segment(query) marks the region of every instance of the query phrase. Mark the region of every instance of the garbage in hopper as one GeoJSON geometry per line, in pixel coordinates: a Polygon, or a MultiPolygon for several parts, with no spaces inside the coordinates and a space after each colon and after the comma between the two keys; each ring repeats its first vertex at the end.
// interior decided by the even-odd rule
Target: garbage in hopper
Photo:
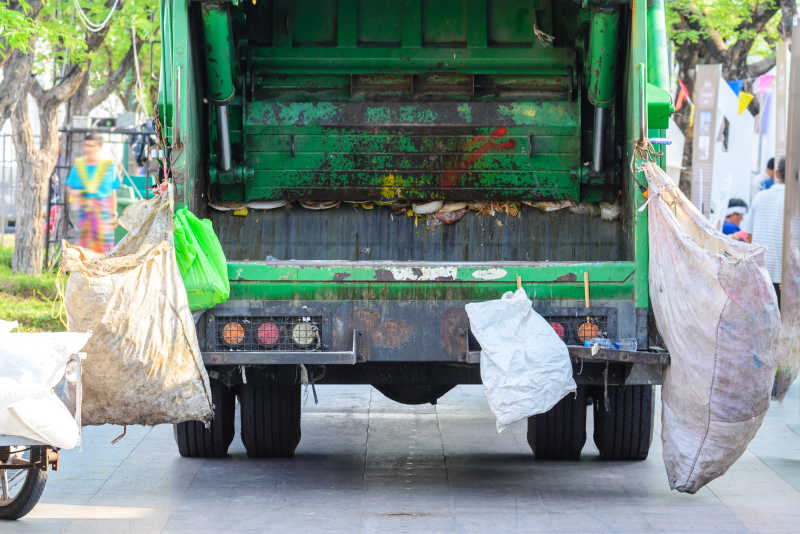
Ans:
{"type": "Polygon", "coordinates": [[[66,286],[65,301],[69,329],[73,331],[89,331],[93,334],[84,348],[87,356],[83,369],[83,424],[142,424],[151,425],[192,420],[209,421],[212,415],[209,381],[202,361],[193,320],[176,259],[173,242],[172,188],[167,193],[131,205],[124,211],[120,223],[129,231],[109,255],[97,254],[64,242],[61,269],[70,273],[66,286]]]}
{"type": "Polygon", "coordinates": [[[468,304],[464,307],[469,319],[471,331],[481,346],[480,372],[490,408],[495,415],[498,433],[514,422],[549,410],[568,393],[576,391],[576,384],[572,375],[572,366],[567,347],[553,326],[533,309],[531,302],[522,288],[518,287],[515,292],[506,292],[500,299],[468,304]]]}
{"type": "Polygon", "coordinates": [[[656,164],[649,162],[643,166],[649,185],[648,216],[650,249],[650,269],[649,286],[655,318],[671,356],[671,365],[665,369],[662,397],[662,430],[663,454],[670,486],[680,491],[694,493],[727,470],[742,454],[760,426],[768,407],[776,366],[775,344],[779,327],[779,316],[776,297],[766,269],[763,248],[727,238],[715,229],[656,164]]]}

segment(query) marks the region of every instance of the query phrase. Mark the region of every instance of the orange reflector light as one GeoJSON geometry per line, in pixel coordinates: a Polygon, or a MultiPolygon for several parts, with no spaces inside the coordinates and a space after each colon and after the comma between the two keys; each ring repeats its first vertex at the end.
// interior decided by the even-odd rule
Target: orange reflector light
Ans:
{"type": "Polygon", "coordinates": [[[259,342],[264,345],[274,345],[279,340],[279,328],[275,323],[269,322],[265,322],[260,325],[257,330],[257,338],[259,342]]]}
{"type": "Polygon", "coordinates": [[[593,322],[588,319],[579,326],[578,332],[578,336],[579,340],[583,343],[587,340],[594,338],[601,337],[601,332],[599,326],[593,322]]]}
{"type": "Polygon", "coordinates": [[[245,335],[244,327],[239,322],[229,322],[223,326],[222,336],[224,343],[228,345],[238,345],[243,342],[245,335]]]}

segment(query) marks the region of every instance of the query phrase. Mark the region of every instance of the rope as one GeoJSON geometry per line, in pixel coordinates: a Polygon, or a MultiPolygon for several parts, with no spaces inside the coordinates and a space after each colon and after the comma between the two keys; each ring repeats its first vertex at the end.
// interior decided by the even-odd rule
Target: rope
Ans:
{"type": "Polygon", "coordinates": [[[103,21],[99,24],[95,23],[89,19],[85,12],[80,5],[78,0],[72,0],[79,18],[88,31],[92,33],[96,33],[104,29],[110,20],[118,5],[118,0],[114,0],[114,3],[111,7],[109,12],[103,21]]]}
{"type": "Polygon", "coordinates": [[[139,65],[138,54],[136,44],[136,36],[134,23],[132,19],[131,24],[131,31],[132,47],[134,59],[134,68],[136,79],[136,89],[134,93],[137,104],[142,115],[146,115],[146,107],[143,101],[143,96],[145,91],[140,71],[139,65]]]}

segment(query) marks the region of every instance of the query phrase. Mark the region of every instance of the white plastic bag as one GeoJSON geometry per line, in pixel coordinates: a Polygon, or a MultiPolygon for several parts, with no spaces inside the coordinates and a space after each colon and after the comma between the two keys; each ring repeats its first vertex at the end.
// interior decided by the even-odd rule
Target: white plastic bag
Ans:
{"type": "Polygon", "coordinates": [[[91,334],[75,333],[10,333],[0,335],[0,434],[19,436],[64,449],[75,447],[80,439],[79,426],[67,408],[53,390],[64,376],[69,357],[80,351],[89,338],[91,334]]]}
{"type": "Polygon", "coordinates": [[[649,289],[657,325],[670,353],[671,363],[665,371],[662,392],[662,429],[663,455],[670,485],[673,489],[693,493],[726,471],[742,454],[760,426],[767,409],[776,368],[774,345],[779,327],[777,300],[766,269],[763,248],[730,239],[718,232],[658,166],[647,162],[645,169],[649,184],[648,212],[650,264],[649,289]]]}
{"type": "Polygon", "coordinates": [[[547,321],[534,311],[531,303],[523,289],[503,294],[501,299],[469,304],[465,307],[473,334],[481,346],[480,370],[489,405],[497,419],[497,428],[500,433],[507,425],[536,414],[547,412],[568,393],[577,389],[572,374],[572,366],[567,347],[547,321]]]}

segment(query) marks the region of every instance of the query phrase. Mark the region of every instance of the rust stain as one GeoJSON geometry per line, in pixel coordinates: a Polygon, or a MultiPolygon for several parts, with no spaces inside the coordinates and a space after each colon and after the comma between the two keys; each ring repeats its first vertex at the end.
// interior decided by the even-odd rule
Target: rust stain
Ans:
{"type": "Polygon", "coordinates": [[[451,356],[463,356],[467,348],[467,341],[463,333],[468,329],[468,318],[463,307],[449,308],[442,314],[440,322],[440,334],[442,346],[447,354],[451,356]]]}
{"type": "Polygon", "coordinates": [[[369,347],[396,348],[407,343],[411,340],[413,329],[408,323],[390,320],[383,321],[380,312],[372,310],[365,310],[357,310],[352,313],[352,320],[354,328],[364,333],[370,339],[364,356],[369,357],[369,347]]]}
{"type": "Polygon", "coordinates": [[[369,332],[370,337],[375,347],[396,348],[406,343],[411,339],[412,327],[405,322],[393,321],[382,321],[375,329],[369,332]]]}
{"type": "Polygon", "coordinates": [[[554,281],[559,282],[573,282],[577,281],[577,277],[575,273],[568,273],[559,277],[554,281]]]}
{"type": "Polygon", "coordinates": [[[345,272],[339,272],[341,273],[336,273],[333,278],[333,281],[338,282],[342,281],[349,277],[351,273],[345,272]]]}
{"type": "Polygon", "coordinates": [[[376,269],[375,274],[376,280],[386,282],[395,280],[394,276],[392,272],[386,269],[376,269]]]}
{"type": "Polygon", "coordinates": [[[352,314],[353,324],[356,329],[367,331],[375,328],[380,320],[380,313],[377,311],[361,309],[363,310],[355,310],[352,314]]]}

